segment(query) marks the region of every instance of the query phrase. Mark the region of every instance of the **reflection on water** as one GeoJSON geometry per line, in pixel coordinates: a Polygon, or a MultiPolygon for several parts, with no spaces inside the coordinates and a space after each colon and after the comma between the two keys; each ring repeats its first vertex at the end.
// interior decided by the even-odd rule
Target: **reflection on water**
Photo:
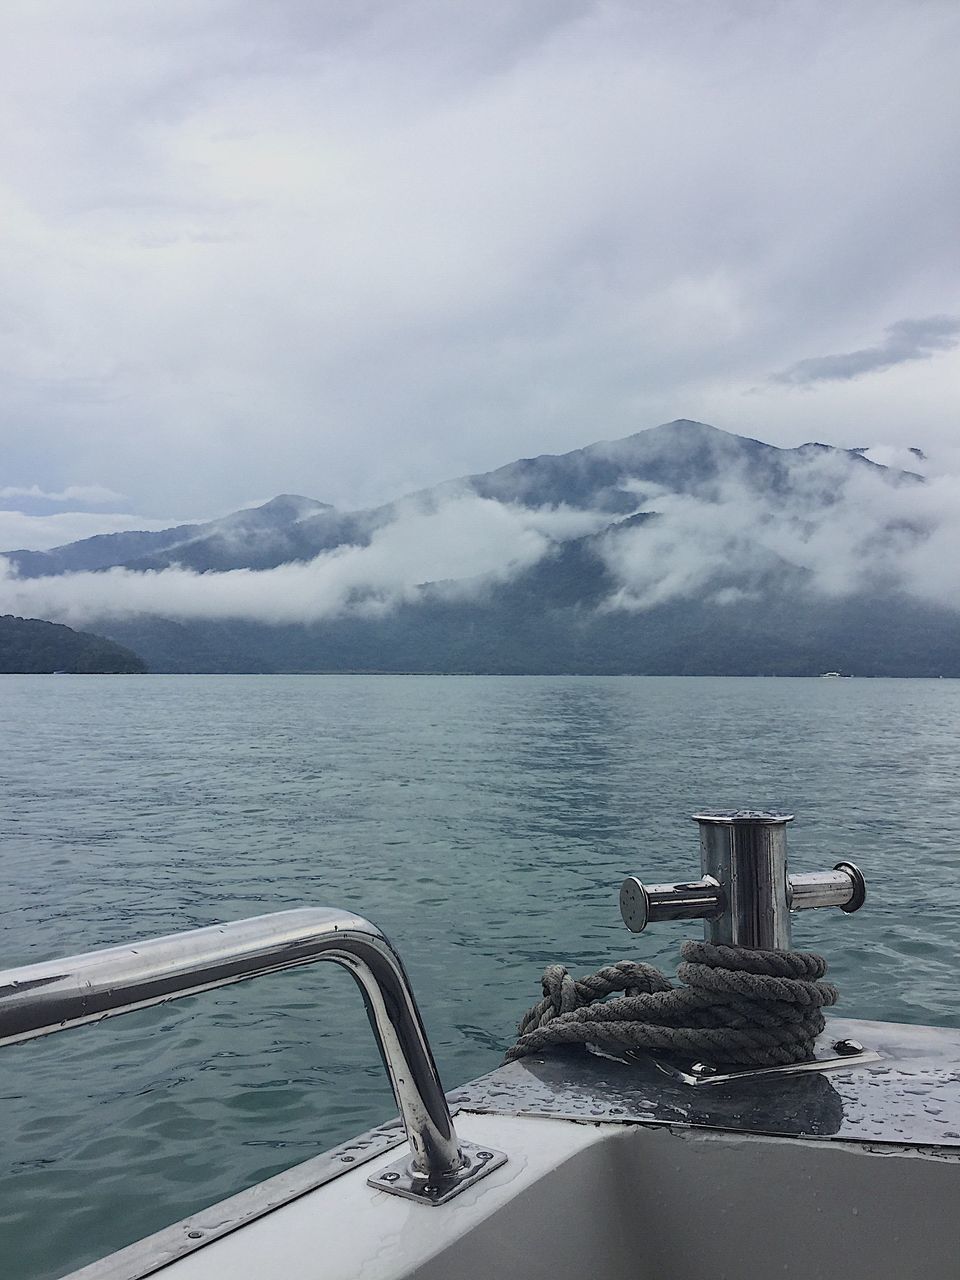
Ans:
{"type": "MultiPolygon", "coordinates": [[[[694,873],[699,864],[694,809],[748,805],[792,809],[799,817],[790,835],[793,866],[811,871],[852,855],[868,874],[869,902],[859,915],[810,911],[796,921],[796,941],[827,953],[846,1015],[960,1025],[955,970],[960,918],[952,834],[960,824],[960,685],[953,682],[599,678],[240,677],[2,677],[0,685],[6,812],[0,847],[6,894],[0,913],[0,957],[9,965],[290,906],[333,903],[369,915],[393,937],[408,964],[448,1087],[497,1065],[518,1017],[536,995],[540,968],[555,958],[582,972],[628,955],[673,969],[687,924],[663,925],[635,938],[620,924],[616,890],[627,871],[657,882],[694,873]]],[[[55,1275],[314,1153],[391,1113],[391,1100],[356,990],[343,973],[286,973],[0,1053],[0,1089],[4,1110],[0,1240],[7,1278],[55,1275]]]]}

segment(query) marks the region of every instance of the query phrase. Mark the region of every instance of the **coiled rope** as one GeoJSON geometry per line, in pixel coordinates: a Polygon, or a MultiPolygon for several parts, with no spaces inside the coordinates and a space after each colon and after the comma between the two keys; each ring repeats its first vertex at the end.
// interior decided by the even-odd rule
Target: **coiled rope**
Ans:
{"type": "Polygon", "coordinates": [[[520,1021],[518,1041],[505,1054],[508,1061],[555,1047],[598,1042],[703,1060],[715,1066],[776,1066],[811,1058],[815,1040],[825,1027],[822,1008],[837,1003],[838,988],[820,980],[828,969],[824,958],[813,952],[769,951],[686,940],[682,945],[678,988],[657,969],[641,962],[621,961],[576,981],[561,964],[548,965],[542,977],[543,997],[520,1021]]]}

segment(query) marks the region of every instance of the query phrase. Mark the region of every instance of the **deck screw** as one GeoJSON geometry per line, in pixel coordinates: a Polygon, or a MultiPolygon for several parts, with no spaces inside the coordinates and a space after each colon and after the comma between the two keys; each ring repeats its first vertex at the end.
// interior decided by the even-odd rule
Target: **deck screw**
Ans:
{"type": "Polygon", "coordinates": [[[833,1048],[836,1053],[842,1056],[855,1056],[864,1052],[864,1046],[859,1042],[853,1039],[841,1039],[833,1044],[833,1048]]]}
{"type": "Polygon", "coordinates": [[[717,1069],[710,1064],[702,1062],[696,1062],[690,1066],[690,1073],[699,1077],[708,1077],[717,1073],[717,1069]]]}
{"type": "Polygon", "coordinates": [[[196,1230],[192,1230],[187,1233],[189,1239],[198,1239],[202,1238],[203,1232],[196,1230]]]}
{"type": "Polygon", "coordinates": [[[482,1150],[476,1153],[476,1158],[480,1161],[485,1161],[490,1160],[493,1156],[493,1152],[482,1150]]]}
{"type": "Polygon", "coordinates": [[[382,1181],[393,1182],[398,1180],[400,1175],[395,1172],[387,1172],[382,1175],[382,1181]]]}

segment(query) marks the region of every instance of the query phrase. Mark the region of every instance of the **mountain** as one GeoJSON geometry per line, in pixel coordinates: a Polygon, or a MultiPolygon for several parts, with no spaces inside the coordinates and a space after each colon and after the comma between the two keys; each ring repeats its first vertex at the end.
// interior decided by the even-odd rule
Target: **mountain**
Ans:
{"type": "Polygon", "coordinates": [[[0,673],[48,673],[59,672],[75,674],[114,673],[144,673],[147,669],[145,663],[133,652],[101,636],[74,630],[66,626],[39,620],[0,615],[0,673]]]}
{"type": "Polygon", "coordinates": [[[95,536],[43,552],[18,550],[2,553],[22,577],[29,578],[123,566],[135,569],[158,569],[177,563],[204,571],[244,567],[265,568],[298,557],[297,527],[304,519],[333,511],[331,505],[297,495],[281,495],[261,506],[241,510],[211,522],[182,525],[156,532],[125,532],[95,536]]]}
{"type": "Polygon", "coordinates": [[[738,436],[700,422],[681,419],[612,442],[599,442],[573,452],[521,460],[483,475],[467,477],[466,482],[479,495],[534,506],[565,504],[581,508],[627,514],[637,508],[635,484],[654,486],[676,493],[698,496],[710,495],[718,484],[736,474],[746,487],[770,493],[787,494],[794,486],[795,462],[820,452],[840,456],[852,466],[884,471],[856,451],[837,450],[822,444],[807,444],[795,449],[782,449],[754,439],[738,436]]]}
{"type": "MultiPolygon", "coordinates": [[[[960,675],[960,613],[929,596],[924,603],[878,569],[876,551],[920,545],[929,532],[920,518],[897,516],[896,496],[918,492],[922,477],[881,467],[854,451],[814,443],[786,450],[686,419],[616,440],[599,442],[569,453],[519,460],[493,471],[460,478],[366,511],[342,512],[311,499],[288,497],[204,525],[79,542],[47,553],[12,553],[23,577],[59,575],[77,567],[141,570],[185,566],[200,572],[304,564],[324,552],[339,551],[317,564],[339,570],[369,549],[374,565],[387,564],[372,596],[357,584],[319,621],[267,622],[235,617],[103,617],[97,629],[140,652],[155,671],[359,671],[805,675],[836,669],[861,675],[960,675]],[[410,541],[410,517],[442,513],[464,499],[490,499],[548,531],[542,551],[472,579],[464,569],[447,581],[391,582],[390,552],[410,541]]],[[[290,592],[318,592],[316,579],[299,577],[290,592]]],[[[497,535],[482,525],[480,539],[497,535]]],[[[438,535],[455,541],[456,529],[438,535]]]]}
{"type": "MultiPolygon", "coordinates": [[[[2,553],[24,578],[120,566],[135,570],[158,569],[179,565],[202,572],[241,568],[262,569],[292,562],[304,562],[340,546],[367,546],[375,533],[395,521],[406,504],[427,510],[450,498],[469,494],[532,508],[565,506],[579,511],[609,512],[611,519],[637,512],[642,488],[709,498],[733,474],[749,489],[786,498],[796,489],[796,463],[818,453],[837,456],[852,468],[885,472],[856,450],[845,451],[814,443],[786,450],[690,420],[678,420],[616,441],[596,443],[570,453],[519,460],[491,472],[463,477],[414,493],[404,500],[361,511],[343,512],[310,498],[283,495],[257,508],[242,510],[215,521],[157,532],[120,533],[89,538],[44,552],[18,550],[2,553]]],[[[909,473],[897,473],[909,481],[918,479],[909,473]]]]}

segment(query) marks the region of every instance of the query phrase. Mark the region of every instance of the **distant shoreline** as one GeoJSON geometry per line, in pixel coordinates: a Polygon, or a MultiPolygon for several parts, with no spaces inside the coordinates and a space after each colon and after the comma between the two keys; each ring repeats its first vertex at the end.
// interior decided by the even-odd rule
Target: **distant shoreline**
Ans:
{"type": "MultiPolygon", "coordinates": [[[[605,672],[450,672],[363,670],[348,670],[261,672],[251,671],[239,672],[167,672],[159,671],[137,672],[0,672],[0,676],[31,676],[72,675],[80,677],[97,676],[144,676],[154,678],[250,678],[355,677],[475,679],[489,678],[498,679],[636,679],[659,680],[822,680],[823,674],[796,674],[659,673],[605,672]]],[[[911,681],[932,681],[960,679],[960,675],[919,675],[872,675],[841,677],[845,680],[874,681],[884,680],[911,681]]]]}

